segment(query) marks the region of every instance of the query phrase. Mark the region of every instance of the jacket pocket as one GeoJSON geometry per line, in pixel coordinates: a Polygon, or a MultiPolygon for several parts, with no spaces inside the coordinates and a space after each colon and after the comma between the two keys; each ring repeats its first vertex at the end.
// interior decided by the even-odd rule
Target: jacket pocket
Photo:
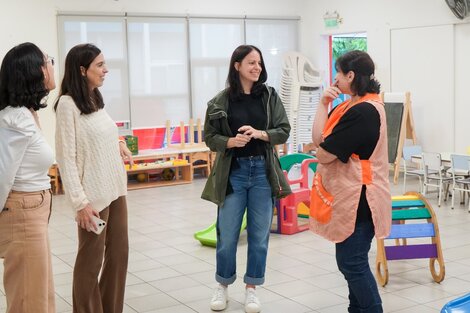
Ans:
{"type": "Polygon", "coordinates": [[[322,183],[322,178],[320,174],[316,173],[314,177],[313,186],[312,185],[310,204],[310,216],[317,221],[322,224],[327,224],[331,220],[332,212],[332,207],[334,198],[324,187],[322,183]]]}
{"type": "Polygon", "coordinates": [[[215,120],[225,118],[227,117],[227,113],[225,111],[221,110],[220,110],[208,114],[209,118],[209,120],[215,120]]]}

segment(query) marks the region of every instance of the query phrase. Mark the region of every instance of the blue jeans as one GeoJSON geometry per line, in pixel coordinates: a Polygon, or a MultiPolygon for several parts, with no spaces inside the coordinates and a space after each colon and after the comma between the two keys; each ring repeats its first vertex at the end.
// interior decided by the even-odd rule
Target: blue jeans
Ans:
{"type": "Polygon", "coordinates": [[[237,247],[243,216],[246,208],[247,216],[248,259],[244,283],[252,285],[260,285],[264,283],[264,279],[269,236],[273,215],[274,198],[272,196],[271,188],[266,176],[265,159],[259,155],[254,157],[238,158],[239,168],[232,168],[230,176],[230,183],[233,189],[233,193],[229,194],[222,205],[218,209],[217,223],[216,272],[216,281],[224,285],[232,284],[236,278],[236,257],[237,247]]]}
{"type": "Polygon", "coordinates": [[[349,298],[350,302],[348,312],[353,313],[379,313],[383,312],[381,299],[378,290],[376,281],[370,269],[368,258],[368,253],[370,249],[372,239],[374,236],[374,226],[371,220],[356,222],[355,229],[352,235],[344,241],[336,244],[336,259],[338,267],[347,281],[349,290],[349,298]]]}

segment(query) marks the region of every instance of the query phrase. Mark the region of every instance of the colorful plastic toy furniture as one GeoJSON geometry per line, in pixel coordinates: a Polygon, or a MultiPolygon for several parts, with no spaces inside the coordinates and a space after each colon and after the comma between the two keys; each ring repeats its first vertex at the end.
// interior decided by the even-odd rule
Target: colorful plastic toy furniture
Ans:
{"type": "MultiPolygon", "coordinates": [[[[436,216],[431,206],[424,196],[415,192],[408,192],[404,196],[396,197],[392,197],[392,225],[390,235],[385,239],[377,239],[376,275],[377,279],[381,286],[385,286],[388,282],[389,274],[387,261],[409,259],[429,258],[429,265],[432,276],[435,282],[440,282],[444,279],[445,271],[438,226],[436,216]],[[415,238],[429,238],[431,242],[428,244],[409,244],[408,241],[416,240],[415,238]],[[394,239],[395,245],[385,246],[385,240],[394,239]],[[439,272],[436,272],[435,263],[437,260],[439,267],[439,272]]],[[[422,239],[418,239],[421,243],[422,239]]]]}
{"type": "MultiPolygon", "coordinates": [[[[311,155],[302,153],[297,153],[293,154],[288,154],[283,156],[279,159],[281,166],[282,170],[289,172],[293,165],[300,164],[306,159],[313,159],[315,158],[311,155]]],[[[309,167],[315,172],[316,171],[317,163],[315,162],[316,163],[311,163],[309,167]]]]}
{"type": "MultiPolygon", "coordinates": [[[[194,238],[200,241],[202,245],[214,247],[216,247],[217,242],[216,223],[214,223],[205,229],[197,232],[194,234],[194,238]]],[[[246,228],[247,223],[246,216],[246,211],[243,217],[240,233],[246,228]]]]}
{"type": "MultiPolygon", "coordinates": [[[[291,185],[296,184],[300,184],[300,189],[294,189],[293,194],[276,202],[277,220],[277,229],[271,231],[283,234],[293,234],[308,229],[308,224],[301,226],[298,223],[298,215],[303,216],[308,218],[309,211],[310,191],[308,187],[308,167],[314,171],[316,170],[317,161],[311,155],[298,153],[287,155],[280,158],[281,167],[284,171],[286,177],[289,170],[296,164],[301,164],[301,177],[294,180],[288,180],[291,185]],[[308,160],[305,165],[301,162],[308,160]]],[[[215,247],[217,242],[216,227],[216,223],[212,223],[209,227],[194,234],[194,238],[200,241],[203,245],[215,247]]],[[[241,227],[241,231],[245,230],[247,222],[245,213],[241,227]]]]}
{"type": "Polygon", "coordinates": [[[441,310],[440,312],[443,313],[470,313],[470,293],[450,301],[446,304],[444,306],[441,310]]]}
{"type": "Polygon", "coordinates": [[[316,170],[317,160],[310,155],[304,154],[291,154],[280,158],[281,167],[290,185],[298,185],[298,188],[292,188],[292,194],[279,200],[276,205],[277,211],[277,228],[271,231],[282,234],[294,234],[308,229],[309,227],[308,223],[301,225],[299,222],[299,216],[308,218],[309,213],[310,193],[308,182],[308,174],[309,168],[315,171],[316,170]],[[294,164],[301,164],[300,177],[293,179],[289,179],[288,172],[294,164]]]}

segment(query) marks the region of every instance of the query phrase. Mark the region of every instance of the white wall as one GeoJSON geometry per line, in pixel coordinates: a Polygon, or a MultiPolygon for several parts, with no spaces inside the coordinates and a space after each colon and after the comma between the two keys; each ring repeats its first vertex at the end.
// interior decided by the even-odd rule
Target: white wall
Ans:
{"type": "MultiPolygon", "coordinates": [[[[20,43],[28,41],[36,44],[46,53],[52,56],[57,56],[57,36],[56,9],[52,0],[40,0],[42,1],[26,0],[13,1],[5,0],[0,0],[0,27],[2,34],[0,44],[0,61],[8,50],[20,43]]],[[[53,126],[55,122],[52,112],[52,103],[56,96],[55,92],[49,95],[49,106],[45,109],[40,111],[41,124],[45,135],[50,144],[53,144],[54,130],[53,126]]],[[[56,83],[58,73],[56,68],[56,83]]]]}
{"type": "Polygon", "coordinates": [[[455,83],[455,144],[458,152],[467,152],[466,147],[470,146],[470,107],[469,86],[470,80],[469,76],[470,64],[470,23],[456,25],[455,30],[455,83]]]}
{"type": "MultiPolygon", "coordinates": [[[[470,28],[465,26],[469,24],[470,18],[463,22],[455,18],[443,0],[360,0],[352,1],[330,0],[304,0],[305,8],[301,16],[301,49],[323,73],[328,73],[328,65],[325,61],[327,45],[324,37],[333,34],[367,31],[368,39],[368,50],[377,65],[376,75],[382,84],[382,91],[401,91],[402,86],[392,86],[393,68],[390,67],[391,59],[391,33],[395,30],[409,30],[434,26],[450,25],[455,38],[450,38],[444,42],[434,41],[435,45],[452,43],[454,46],[445,51],[456,51],[454,56],[448,54],[421,66],[418,72],[410,70],[408,74],[415,79],[407,77],[407,90],[411,92],[418,140],[425,150],[464,152],[466,147],[470,145],[469,126],[470,107],[468,97],[464,92],[468,85],[468,57],[470,50],[470,28]],[[324,12],[337,10],[344,22],[334,29],[325,28],[323,18],[324,12]],[[444,90],[440,89],[440,70],[444,73],[446,81],[444,90]],[[417,113],[427,111],[427,117],[417,116],[417,113]],[[445,131],[435,136],[435,132],[444,128],[445,131]],[[440,68],[440,64],[445,64],[445,69],[440,68]],[[437,94],[434,98],[428,94],[437,94]],[[455,28],[452,24],[459,24],[455,28]],[[434,101],[431,106],[429,101],[434,101]]],[[[419,53],[410,49],[415,49],[423,38],[416,38],[417,45],[397,48],[410,51],[410,58],[414,55],[419,58],[419,53]]],[[[422,56],[426,56],[426,49],[421,49],[422,56]]],[[[433,46],[426,43],[426,47],[433,46]]]]}
{"type": "MultiPolygon", "coordinates": [[[[58,56],[57,29],[57,12],[124,12],[158,14],[180,14],[215,16],[243,15],[256,16],[300,16],[302,0],[292,0],[288,1],[280,0],[240,0],[236,1],[220,0],[123,0],[116,1],[112,0],[20,0],[13,1],[9,0],[0,0],[0,28],[2,32],[2,39],[0,43],[0,60],[4,54],[15,45],[27,41],[33,42],[51,56],[58,56]]],[[[54,147],[54,138],[55,122],[52,107],[57,95],[57,90],[49,96],[49,106],[39,112],[44,134],[49,143],[54,147]]],[[[59,71],[56,67],[56,83],[60,83],[59,71]]]]}
{"type": "Polygon", "coordinates": [[[414,125],[420,145],[424,147],[425,151],[456,151],[454,137],[455,130],[454,99],[454,46],[454,25],[433,26],[393,29],[391,31],[391,90],[396,91],[410,90],[411,94],[414,125]]]}
{"type": "MultiPolygon", "coordinates": [[[[357,0],[353,1],[335,0],[241,0],[237,1],[221,0],[115,0],[0,0],[0,26],[2,30],[2,40],[0,44],[0,59],[13,45],[26,41],[34,42],[50,55],[58,56],[56,11],[89,12],[142,12],[168,14],[213,15],[240,15],[301,16],[300,43],[301,51],[309,57],[315,66],[325,73],[328,73],[326,36],[331,34],[367,31],[368,39],[368,50],[377,65],[377,76],[381,82],[383,91],[390,91],[391,81],[390,60],[391,56],[390,35],[392,29],[408,28],[462,23],[452,15],[444,0],[357,0]],[[323,21],[324,12],[337,10],[344,21],[337,29],[325,29],[323,21]]],[[[448,60],[455,63],[455,79],[454,94],[448,96],[449,103],[442,103],[455,113],[451,117],[451,125],[434,125],[428,122],[420,122],[426,125],[417,125],[419,139],[428,136],[432,127],[454,127],[453,138],[448,139],[452,144],[451,149],[462,152],[470,143],[466,135],[470,109],[465,92],[468,85],[466,77],[469,62],[461,51],[470,51],[470,30],[459,24],[459,30],[455,31],[456,43],[459,47],[453,60],[448,60]]],[[[51,105],[40,113],[46,138],[53,145],[54,123],[54,116],[52,112],[52,104],[56,94],[52,92],[49,103],[51,105]]],[[[409,89],[414,97],[413,106],[422,107],[426,103],[419,103],[419,95],[412,90],[427,90],[437,92],[433,86],[424,86],[418,76],[414,86],[410,85],[409,89]]],[[[435,68],[430,64],[429,69],[418,75],[431,75],[435,68]]],[[[447,146],[438,141],[435,146],[447,146]]]]}

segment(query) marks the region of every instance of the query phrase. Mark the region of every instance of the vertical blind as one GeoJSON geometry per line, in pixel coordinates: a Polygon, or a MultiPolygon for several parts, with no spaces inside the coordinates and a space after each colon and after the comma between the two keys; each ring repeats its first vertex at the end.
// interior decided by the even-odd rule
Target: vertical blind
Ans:
{"type": "Polygon", "coordinates": [[[204,119],[207,102],[219,91],[225,87],[230,57],[234,49],[240,44],[251,44],[259,47],[262,51],[268,73],[268,83],[278,89],[281,70],[283,52],[298,50],[298,18],[274,18],[252,19],[246,17],[234,18],[213,17],[209,18],[181,16],[176,17],[108,16],[91,16],[59,14],[58,20],[59,24],[60,68],[62,75],[65,57],[70,48],[77,44],[88,42],[95,44],[102,50],[109,70],[102,91],[107,110],[114,120],[129,122],[132,129],[159,127],[164,126],[167,119],[174,124],[194,118],[204,119]]]}

